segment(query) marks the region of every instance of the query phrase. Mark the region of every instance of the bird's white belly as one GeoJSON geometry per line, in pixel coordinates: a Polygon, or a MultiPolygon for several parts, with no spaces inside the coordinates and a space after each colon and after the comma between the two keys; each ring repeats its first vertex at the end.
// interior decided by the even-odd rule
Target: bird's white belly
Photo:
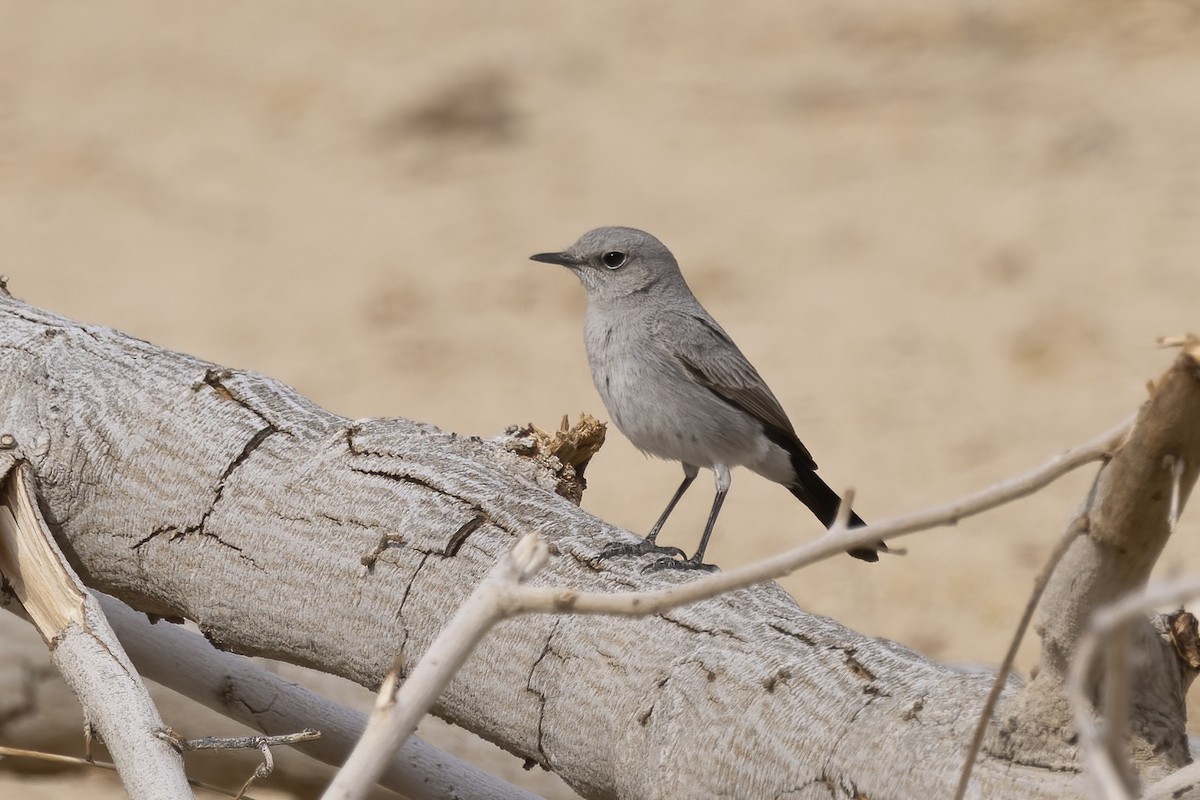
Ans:
{"type": "Polygon", "coordinates": [[[640,353],[634,358],[593,358],[593,373],[597,389],[616,426],[637,448],[650,455],[702,467],[723,464],[730,467],[745,465],[773,479],[790,474],[790,464],[783,450],[766,440],[759,422],[692,380],[679,365],[663,360],[655,360],[652,354],[640,353]]]}

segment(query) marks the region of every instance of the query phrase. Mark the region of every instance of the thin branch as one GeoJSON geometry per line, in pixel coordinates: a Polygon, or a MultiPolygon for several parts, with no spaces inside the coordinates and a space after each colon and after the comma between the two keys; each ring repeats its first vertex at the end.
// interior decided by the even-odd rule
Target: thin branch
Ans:
{"type": "MultiPolygon", "coordinates": [[[[296,749],[327,764],[342,766],[366,727],[367,715],[334,702],[274,674],[247,657],[215,649],[204,637],[180,626],[149,623],[145,615],[104,594],[97,596],[121,642],[143,676],[265,734],[277,734],[307,726],[319,728],[321,739],[297,745],[296,749]]],[[[416,800],[435,800],[455,793],[464,798],[488,798],[492,800],[535,800],[533,795],[479,769],[413,736],[393,759],[379,781],[382,786],[416,800]]]]}
{"type": "Polygon", "coordinates": [[[1130,709],[1131,696],[1130,667],[1128,655],[1132,638],[1131,621],[1127,620],[1114,625],[1107,633],[1107,645],[1104,649],[1104,676],[1102,696],[1103,716],[1103,746],[1107,754],[1108,763],[1112,765],[1125,792],[1136,797],[1138,793],[1138,782],[1129,759],[1130,709]]]}
{"type": "Polygon", "coordinates": [[[263,739],[259,739],[259,749],[263,757],[262,763],[256,766],[256,768],[239,789],[234,800],[243,800],[248,789],[257,780],[264,779],[270,776],[274,769],[274,761],[270,746],[263,739]]]}
{"type": "MultiPolygon", "coordinates": [[[[59,764],[82,767],[91,767],[116,773],[118,768],[112,763],[93,759],[89,757],[67,756],[65,755],[4,746],[0,746],[0,757],[25,759],[55,764],[59,764]]],[[[189,783],[192,787],[208,791],[237,799],[252,800],[249,796],[237,793],[226,788],[189,778],[189,783]]]]}
{"type": "Polygon", "coordinates": [[[1086,529],[1086,515],[1077,515],[1070,523],[1036,577],[1033,590],[1028,600],[977,722],[960,775],[953,800],[962,800],[965,795],[986,731],[1015,660],[1020,645],[1031,622],[1035,611],[1049,581],[1050,577],[1075,538],[1086,529]]]}
{"type": "MultiPolygon", "coordinates": [[[[1186,503],[1200,470],[1200,373],[1195,353],[1187,349],[1153,386],[1131,433],[1098,474],[1095,487],[1084,509],[1089,521],[1086,534],[1076,537],[1048,584],[1040,604],[1040,657],[1037,670],[1006,706],[997,742],[1006,757],[1022,762],[1052,754],[1057,763],[1075,762],[1078,750],[1067,686],[1078,655],[1079,644],[1096,610],[1143,588],[1171,534],[1173,520],[1186,503]],[[1178,495],[1175,511],[1171,509],[1173,493],[1178,495]]],[[[1159,695],[1154,684],[1142,682],[1130,686],[1135,700],[1129,707],[1131,737],[1153,749],[1153,762],[1181,766],[1190,759],[1182,738],[1186,723],[1183,705],[1175,695],[1159,695]]]]}
{"type": "Polygon", "coordinates": [[[856,493],[852,487],[847,487],[842,494],[835,517],[834,524],[831,528],[832,530],[843,531],[848,529],[849,522],[856,493]]]}
{"type": "Polygon", "coordinates": [[[1200,762],[1195,762],[1172,773],[1158,782],[1148,787],[1140,800],[1177,800],[1194,797],[1197,786],[1200,786],[1200,762]]]}
{"type": "Polygon", "coordinates": [[[290,734],[266,736],[232,737],[203,737],[191,739],[184,739],[170,729],[164,729],[157,734],[181,753],[205,750],[261,749],[265,747],[287,746],[318,739],[321,735],[319,731],[310,729],[290,734]]]}
{"type": "Polygon", "coordinates": [[[857,547],[869,546],[880,539],[887,540],[935,527],[949,525],[1033,493],[1080,466],[1106,457],[1125,438],[1135,419],[1131,418],[1106,433],[1051,459],[1043,465],[1015,478],[939,507],[876,523],[865,528],[841,529],[837,526],[816,540],[762,561],[726,572],[714,573],[686,584],[662,590],[613,594],[580,592],[571,589],[523,586],[509,588],[506,593],[507,614],[539,612],[630,615],[635,616],[658,613],[786,575],[800,568],[857,547]]]}

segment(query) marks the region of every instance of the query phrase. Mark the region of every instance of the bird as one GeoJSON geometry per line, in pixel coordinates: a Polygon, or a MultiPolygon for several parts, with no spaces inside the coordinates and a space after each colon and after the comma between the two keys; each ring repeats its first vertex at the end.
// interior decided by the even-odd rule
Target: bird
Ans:
{"type": "MultiPolygon", "coordinates": [[[[650,233],[631,227],[600,227],[587,232],[565,251],[534,254],[531,260],[565,267],[579,279],[587,295],[584,338],[594,384],[617,428],[644,454],[681,463],[685,477],[649,533],[638,544],[614,543],[601,552],[601,558],[652,554],[658,558],[646,569],[715,569],[702,560],[731,483],[731,468],[742,466],[785,487],[827,527],[833,526],[842,498],[816,474],[817,465],[766,382],[725,331],[693,295],[672,252],[650,233]],[[716,493],[699,545],[691,559],[679,548],[657,545],[656,537],[702,467],[714,471],[716,493]]],[[[888,547],[881,541],[871,547],[848,550],[853,557],[874,563],[888,547]]],[[[850,513],[848,527],[866,526],[858,514],[850,513]]]]}

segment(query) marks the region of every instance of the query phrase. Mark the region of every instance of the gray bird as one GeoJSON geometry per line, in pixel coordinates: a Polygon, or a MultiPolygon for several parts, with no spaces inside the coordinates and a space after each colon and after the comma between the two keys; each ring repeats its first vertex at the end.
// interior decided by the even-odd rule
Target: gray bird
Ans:
{"type": "MultiPolygon", "coordinates": [[[[650,455],[683,463],[684,479],[648,535],[637,545],[614,543],[601,557],[654,553],[661,556],[650,568],[712,568],[702,558],[731,482],[731,467],[743,466],[788,488],[827,528],[833,524],[841,499],[815,472],[817,466],[768,386],[727,334],[692,294],[672,253],[653,235],[629,227],[603,227],[588,232],[564,252],[533,254],[532,260],[564,266],[576,274],[587,293],[585,341],[594,383],[616,425],[638,449],[650,455]],[[715,472],[716,494],[698,549],[691,559],[677,560],[683,551],[654,544],[661,528],[703,466],[715,472]]],[[[875,547],[848,551],[855,558],[874,562],[887,545],[879,541],[875,547]]],[[[866,525],[856,514],[850,515],[850,527],[866,525]]]]}

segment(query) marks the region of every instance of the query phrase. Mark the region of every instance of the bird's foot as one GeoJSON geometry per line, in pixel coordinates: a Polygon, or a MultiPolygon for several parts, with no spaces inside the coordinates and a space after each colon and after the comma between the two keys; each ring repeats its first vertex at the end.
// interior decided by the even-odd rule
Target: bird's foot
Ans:
{"type": "Polygon", "coordinates": [[[678,559],[670,557],[661,557],[643,569],[644,574],[666,570],[682,570],[687,571],[696,570],[708,572],[717,571],[717,566],[694,559],[678,559]]]}
{"type": "Polygon", "coordinates": [[[623,542],[610,542],[598,556],[602,560],[616,557],[629,556],[638,556],[652,554],[663,556],[668,560],[673,560],[677,557],[684,557],[686,553],[677,547],[665,546],[660,546],[649,540],[644,539],[635,544],[631,544],[623,542]]]}

